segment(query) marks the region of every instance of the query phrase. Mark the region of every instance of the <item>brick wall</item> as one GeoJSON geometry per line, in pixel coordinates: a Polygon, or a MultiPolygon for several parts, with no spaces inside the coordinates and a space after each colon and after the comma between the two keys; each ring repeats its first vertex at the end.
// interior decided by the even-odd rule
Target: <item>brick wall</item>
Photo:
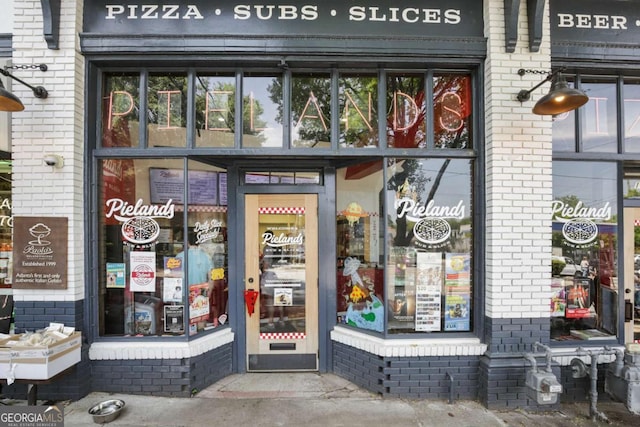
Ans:
{"type": "Polygon", "coordinates": [[[78,331],[82,329],[83,315],[83,300],[77,301],[16,301],[14,305],[15,321],[15,327],[16,333],[31,332],[48,327],[50,322],[54,322],[63,323],[67,326],[75,327],[78,331]]]}
{"type": "Polygon", "coordinates": [[[49,69],[45,72],[29,69],[14,70],[16,76],[34,86],[44,86],[50,94],[46,99],[36,98],[28,87],[17,83],[12,86],[13,91],[25,105],[25,111],[12,113],[12,139],[13,177],[12,212],[14,216],[48,216],[65,217],[69,218],[68,269],[67,290],[24,290],[14,289],[14,300],[19,301],[66,301],[83,300],[85,291],[84,268],[84,94],[84,59],[76,48],[77,36],[82,27],[82,0],[65,0],[61,1],[60,48],[56,50],[49,49],[43,35],[42,8],[39,0],[25,0],[14,3],[13,64],[18,65],[46,64],[49,69]],[[44,165],[43,156],[50,153],[64,156],[64,168],[58,169],[44,165]]]}
{"type": "Polygon", "coordinates": [[[546,318],[528,318],[494,319],[486,316],[484,330],[485,336],[483,341],[488,345],[488,351],[490,354],[501,353],[514,354],[515,357],[521,357],[523,352],[533,352],[533,344],[537,342],[548,345],[550,338],[550,321],[546,318]]]}
{"type": "Polygon", "coordinates": [[[231,343],[212,351],[193,358],[177,359],[145,359],[123,360],[94,360],[91,364],[91,371],[92,391],[134,394],[148,394],[160,396],[188,397],[223,378],[232,372],[232,358],[231,343]]]}
{"type": "Polygon", "coordinates": [[[379,356],[339,343],[333,342],[333,369],[334,373],[370,391],[384,396],[423,399],[476,399],[479,385],[478,380],[479,357],[475,356],[427,357],[387,357],[379,356]]]}

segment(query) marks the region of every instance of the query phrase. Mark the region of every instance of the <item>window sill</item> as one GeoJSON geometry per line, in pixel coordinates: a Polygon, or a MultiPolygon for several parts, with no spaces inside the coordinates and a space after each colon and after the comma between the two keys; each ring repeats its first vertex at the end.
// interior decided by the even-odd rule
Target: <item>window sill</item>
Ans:
{"type": "Polygon", "coordinates": [[[230,328],[224,328],[218,332],[207,334],[197,338],[187,341],[170,341],[124,340],[108,342],[96,342],[92,344],[89,350],[89,356],[90,360],[125,360],[148,359],[183,359],[197,356],[234,341],[234,334],[230,328]]]}
{"type": "Polygon", "coordinates": [[[358,332],[348,328],[337,326],[331,331],[331,340],[383,357],[410,357],[433,356],[478,356],[484,354],[487,349],[487,345],[480,342],[479,338],[452,338],[404,339],[385,339],[358,332]]]}

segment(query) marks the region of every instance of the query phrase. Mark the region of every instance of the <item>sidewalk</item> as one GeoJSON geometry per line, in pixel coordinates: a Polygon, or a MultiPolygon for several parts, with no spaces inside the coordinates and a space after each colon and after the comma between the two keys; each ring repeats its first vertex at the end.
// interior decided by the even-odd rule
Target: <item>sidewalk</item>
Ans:
{"type": "Polygon", "coordinates": [[[116,398],[124,400],[126,405],[118,419],[106,425],[113,426],[201,427],[208,426],[294,426],[317,427],[425,426],[485,427],[494,426],[635,426],[640,425],[640,415],[631,414],[623,403],[605,402],[597,403],[597,410],[608,418],[609,423],[591,421],[589,417],[589,402],[579,404],[563,405],[559,411],[540,413],[529,413],[521,410],[507,411],[490,411],[475,401],[457,401],[450,405],[447,401],[415,400],[384,398],[361,389],[349,382],[332,374],[302,373],[266,373],[254,374],[232,375],[201,391],[192,398],[175,398],[99,393],[92,393],[78,401],[68,403],[65,408],[65,427],[97,425],[87,411],[95,404],[104,400],[116,398]]]}

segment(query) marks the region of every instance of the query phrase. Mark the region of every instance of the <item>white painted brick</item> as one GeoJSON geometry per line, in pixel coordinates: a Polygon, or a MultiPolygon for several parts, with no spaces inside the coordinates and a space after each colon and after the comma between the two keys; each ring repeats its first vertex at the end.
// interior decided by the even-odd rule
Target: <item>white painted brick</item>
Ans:
{"type": "Polygon", "coordinates": [[[73,301],[84,297],[84,267],[83,146],[84,59],[77,51],[77,33],[81,30],[82,14],[82,2],[78,0],[62,0],[60,46],[59,50],[49,50],[42,34],[42,15],[40,2],[36,0],[22,0],[15,3],[15,15],[13,41],[13,64],[31,64],[44,63],[48,65],[48,71],[32,70],[17,70],[16,75],[33,85],[43,85],[49,92],[48,99],[36,99],[27,87],[16,85],[13,90],[26,106],[24,111],[13,115],[12,129],[14,174],[13,215],[23,215],[64,216],[69,218],[68,290],[46,292],[14,289],[14,299],[19,300],[50,300],[73,301]],[[65,167],[55,171],[43,164],[42,158],[45,153],[62,154],[65,158],[65,167]]]}

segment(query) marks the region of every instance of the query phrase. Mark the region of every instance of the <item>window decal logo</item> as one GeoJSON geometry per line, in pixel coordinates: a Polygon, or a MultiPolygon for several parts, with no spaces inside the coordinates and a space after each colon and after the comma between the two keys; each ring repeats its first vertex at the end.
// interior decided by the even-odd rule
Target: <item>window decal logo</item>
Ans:
{"type": "Polygon", "coordinates": [[[571,219],[564,224],[562,228],[562,233],[565,239],[570,242],[576,244],[583,244],[588,243],[594,240],[598,233],[598,227],[593,221],[583,218],[579,218],[577,219],[571,219]]]}
{"type": "Polygon", "coordinates": [[[122,236],[128,241],[135,244],[144,244],[152,242],[156,240],[160,233],[160,226],[153,218],[141,217],[132,217],[122,224],[122,236]]]}
{"type": "Polygon", "coordinates": [[[124,239],[134,244],[140,245],[153,242],[157,239],[160,233],[160,227],[158,223],[154,218],[165,218],[170,219],[174,217],[175,207],[170,198],[165,205],[145,205],[142,199],[138,200],[134,206],[121,199],[114,198],[106,201],[107,212],[106,217],[108,218],[112,217],[123,223],[121,228],[121,232],[124,239]]]}
{"type": "Polygon", "coordinates": [[[446,220],[439,218],[424,218],[415,224],[413,231],[417,240],[427,244],[437,244],[448,240],[451,234],[451,228],[449,224],[446,220]]]}

